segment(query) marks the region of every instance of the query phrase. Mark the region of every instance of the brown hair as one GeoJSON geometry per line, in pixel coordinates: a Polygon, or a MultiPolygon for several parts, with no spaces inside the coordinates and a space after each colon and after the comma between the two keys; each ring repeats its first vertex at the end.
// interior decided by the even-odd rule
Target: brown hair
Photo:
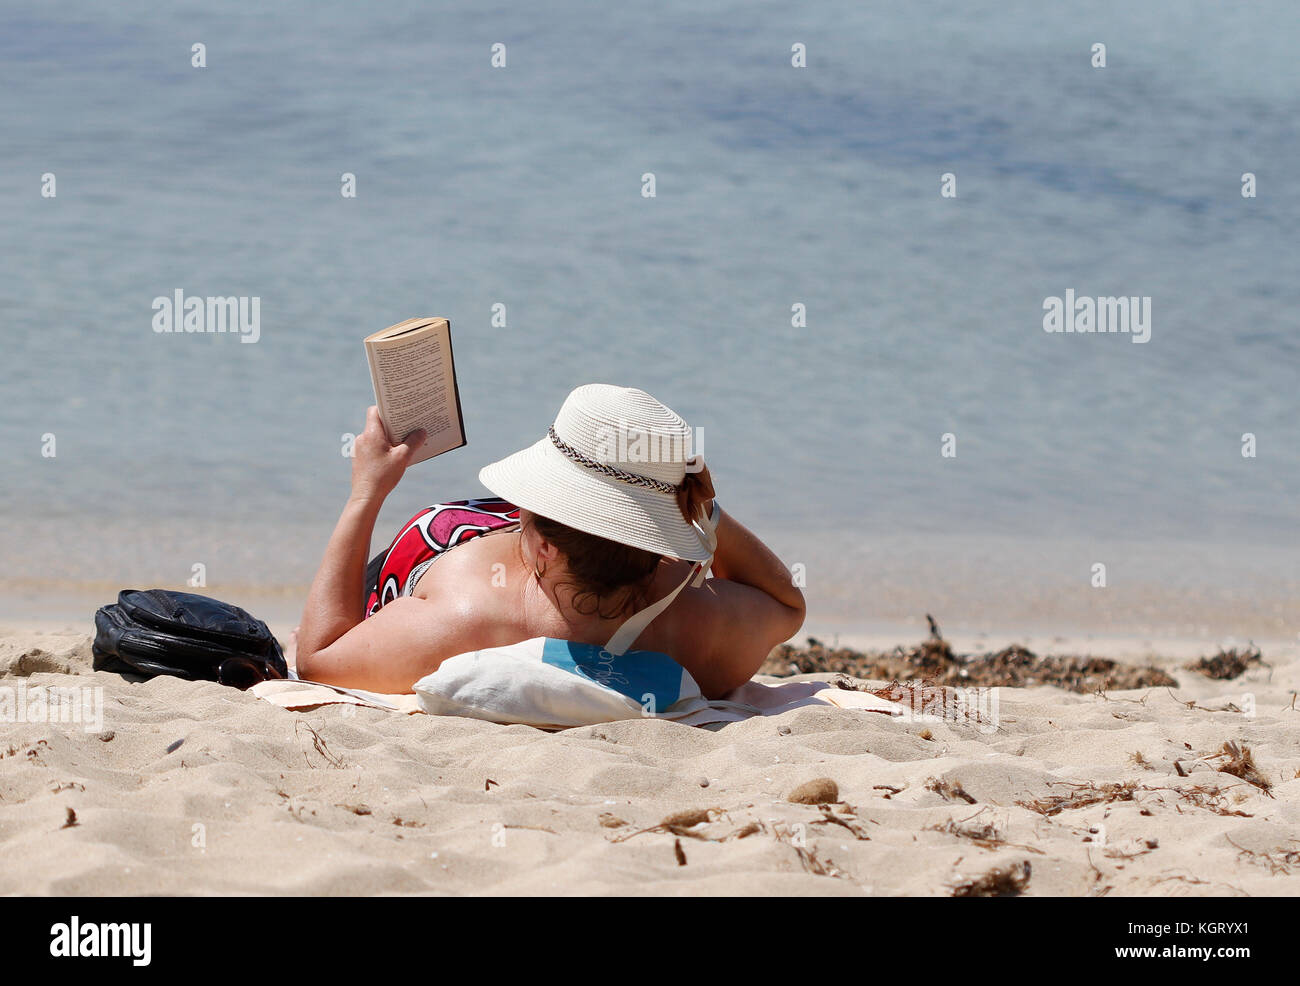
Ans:
{"type": "Polygon", "coordinates": [[[661,559],[661,555],[580,531],[540,515],[532,514],[532,525],[541,536],[556,547],[565,558],[572,581],[567,583],[573,590],[572,607],[583,615],[596,615],[603,619],[609,619],[626,613],[641,599],[661,559]]]}

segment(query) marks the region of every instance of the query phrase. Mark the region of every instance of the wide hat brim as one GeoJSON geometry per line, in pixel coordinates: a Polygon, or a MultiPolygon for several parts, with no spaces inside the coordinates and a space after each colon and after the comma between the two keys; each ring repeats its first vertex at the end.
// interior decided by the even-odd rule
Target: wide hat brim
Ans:
{"type": "Polygon", "coordinates": [[[481,469],[478,478],[485,487],[516,506],[586,533],[669,557],[698,562],[709,560],[711,554],[697,528],[684,519],[675,495],[637,486],[599,473],[570,460],[557,449],[549,437],[481,469]]]}

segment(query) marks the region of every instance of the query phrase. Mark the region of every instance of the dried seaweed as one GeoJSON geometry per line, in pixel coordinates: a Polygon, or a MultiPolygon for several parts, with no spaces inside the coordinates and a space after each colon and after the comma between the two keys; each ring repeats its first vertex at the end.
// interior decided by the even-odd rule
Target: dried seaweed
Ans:
{"type": "Polygon", "coordinates": [[[1228,807],[1226,792],[1214,785],[1195,785],[1186,787],[1148,786],[1129,781],[1104,784],[1063,782],[1073,789],[1069,794],[1058,794],[1031,801],[1018,801],[1018,805],[1048,817],[1056,815],[1067,810],[1117,802],[1137,802],[1138,793],[1168,792],[1191,806],[1210,811],[1221,816],[1254,817],[1248,813],[1228,807]]]}
{"type": "Polygon", "coordinates": [[[1186,669],[1216,680],[1231,680],[1238,677],[1252,666],[1267,666],[1262,660],[1261,652],[1258,647],[1252,645],[1244,649],[1232,648],[1227,650],[1220,648],[1216,654],[1185,665],[1186,669]]]}
{"type": "Polygon", "coordinates": [[[817,854],[816,849],[808,849],[792,845],[805,871],[815,875],[837,878],[846,878],[846,874],[839,870],[829,858],[822,860],[817,854]]]}
{"type": "Polygon", "coordinates": [[[833,824],[848,830],[858,841],[870,841],[870,837],[862,827],[852,820],[834,814],[828,805],[821,805],[822,817],[814,820],[812,824],[833,824]]]}
{"type": "Polygon", "coordinates": [[[954,885],[950,887],[951,897],[1008,897],[1019,896],[1027,889],[1032,872],[1030,862],[1026,860],[1016,864],[993,868],[977,878],[954,885]]]}
{"type": "Polygon", "coordinates": [[[1300,849],[1287,849],[1279,847],[1270,852],[1264,852],[1251,850],[1241,846],[1225,835],[1225,839],[1235,848],[1239,850],[1239,856],[1255,864],[1268,868],[1273,875],[1290,875],[1292,871],[1291,866],[1300,865],[1300,849]]]}
{"type": "Polygon", "coordinates": [[[1136,840],[1137,843],[1133,851],[1126,851],[1119,847],[1113,846],[1103,850],[1103,855],[1108,858],[1129,861],[1148,854],[1158,849],[1158,840],[1152,839],[1148,840],[1136,840]]]}
{"type": "Polygon", "coordinates": [[[968,840],[978,846],[991,850],[1000,848],[1013,847],[1042,855],[1043,850],[1027,845],[1008,842],[997,827],[993,823],[981,825],[974,823],[976,819],[987,810],[987,805],[974,815],[959,821],[950,817],[945,823],[928,826],[925,831],[933,831],[968,840]]]}
{"type": "Polygon", "coordinates": [[[1120,801],[1135,801],[1135,791],[1149,789],[1140,787],[1137,783],[1132,781],[1096,784],[1092,782],[1068,784],[1073,789],[1067,794],[1053,794],[1043,798],[1030,801],[1018,801],[1018,805],[1048,817],[1058,814],[1063,811],[1120,801]]]}
{"type": "MultiPolygon", "coordinates": [[[[873,688],[866,683],[841,675],[831,681],[838,688],[863,692],[904,706],[915,716],[923,716],[945,721],[984,724],[990,722],[954,688],[936,684],[930,679],[893,680],[886,686],[873,688]]],[[[933,734],[928,728],[918,734],[922,740],[933,740],[933,734]]],[[[892,710],[872,709],[874,711],[895,714],[892,710]]]]}
{"type": "MultiPolygon", "coordinates": [[[[1178,881],[1191,885],[1208,886],[1220,886],[1225,887],[1234,892],[1234,896],[1247,897],[1251,895],[1235,885],[1204,880],[1196,877],[1172,872],[1170,875],[1158,877],[1154,883],[1178,881]]],[[[1228,896],[1225,894],[1218,894],[1215,896],[1228,896]]]]}
{"type": "Polygon", "coordinates": [[[1184,788],[1159,788],[1150,790],[1166,790],[1174,792],[1182,800],[1192,806],[1206,810],[1222,816],[1240,817],[1249,818],[1254,816],[1249,813],[1228,807],[1226,792],[1214,785],[1197,785],[1184,788]]]}
{"type": "Polygon", "coordinates": [[[1244,711],[1234,703],[1227,700],[1223,706],[1216,707],[1200,705],[1194,700],[1187,700],[1179,699],[1171,690],[1167,689],[1166,690],[1172,699],[1182,705],[1188,710],[1209,712],[1213,713],[1220,712],[1231,712],[1240,713],[1244,711]]]}
{"type": "Polygon", "coordinates": [[[925,789],[938,794],[949,801],[963,801],[969,804],[977,804],[977,799],[967,793],[959,783],[944,781],[931,777],[925,783],[925,789]]]}
{"type": "MultiPolygon", "coordinates": [[[[1051,685],[1084,694],[1102,691],[1178,685],[1175,679],[1161,669],[1128,665],[1109,659],[1077,655],[1039,655],[1016,644],[989,655],[957,655],[932,618],[928,615],[930,638],[910,648],[895,647],[892,651],[861,652],[848,648],[830,648],[812,637],[803,648],[782,644],[769,655],[759,672],[780,677],[794,674],[837,673],[860,679],[895,681],[920,680],[931,686],[978,687],[1051,685]]],[[[839,687],[851,687],[838,682],[839,687]]]]}
{"type": "MultiPolygon", "coordinates": [[[[311,736],[313,746],[317,753],[321,755],[331,767],[342,769],[346,764],[330,750],[324,740],[314,728],[304,720],[296,720],[295,725],[295,734],[299,735],[300,727],[305,728],[311,736]]],[[[308,767],[314,766],[309,759],[305,750],[303,750],[304,759],[308,767]]]]}
{"type": "Polygon", "coordinates": [[[1151,761],[1147,759],[1143,753],[1139,750],[1131,753],[1128,760],[1136,766],[1146,770],[1154,770],[1155,768],[1151,761]]]}
{"type": "Polygon", "coordinates": [[[987,849],[998,848],[1007,845],[997,827],[992,824],[980,825],[972,824],[969,819],[961,823],[950,817],[942,824],[927,826],[925,830],[938,832],[969,840],[975,844],[987,849]]]}
{"type": "Polygon", "coordinates": [[[714,814],[721,815],[725,813],[719,808],[685,809],[669,814],[656,825],[621,835],[611,841],[621,842],[639,835],[649,833],[665,833],[680,837],[686,837],[709,841],[722,841],[722,839],[696,831],[696,827],[712,821],[714,814]]]}
{"type": "Polygon", "coordinates": [[[1203,759],[1207,761],[1225,758],[1225,762],[1215,767],[1218,771],[1235,776],[1259,788],[1271,797],[1272,783],[1257,769],[1251,749],[1243,744],[1239,745],[1233,742],[1225,742],[1219,752],[1203,759]]]}
{"type": "Polygon", "coordinates": [[[946,709],[949,709],[949,693],[941,686],[934,685],[931,680],[921,679],[913,679],[903,683],[896,679],[886,686],[874,689],[865,687],[862,690],[877,697],[890,701],[907,704],[915,713],[929,715],[942,718],[946,709]]]}
{"type": "Polygon", "coordinates": [[[847,878],[847,874],[837,868],[831,859],[822,859],[818,854],[815,848],[808,848],[790,838],[789,833],[780,828],[773,830],[774,838],[793,849],[801,865],[805,871],[814,875],[838,878],[847,878]]]}

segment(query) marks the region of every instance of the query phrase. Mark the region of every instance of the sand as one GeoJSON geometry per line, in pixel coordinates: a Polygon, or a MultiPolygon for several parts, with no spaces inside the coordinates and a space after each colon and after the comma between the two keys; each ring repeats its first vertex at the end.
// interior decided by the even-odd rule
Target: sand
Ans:
{"type": "Polygon", "coordinates": [[[11,626],[0,630],[0,689],[103,688],[102,731],[86,731],[80,723],[0,723],[0,892],[7,894],[632,894],[949,895],[962,885],[1002,870],[1027,895],[1300,895],[1300,747],[1300,652],[1284,645],[1264,649],[1272,668],[1254,668],[1235,681],[1213,681],[1179,668],[1196,645],[1153,662],[1176,676],[1181,686],[1085,696],[1047,687],[998,690],[998,729],[985,731],[973,723],[908,721],[835,708],[807,708],[709,730],[643,719],[548,733],[525,727],[335,706],[294,713],[219,685],[162,678],[138,684],[91,670],[87,631],[11,626]],[[1216,768],[1225,742],[1249,748],[1270,792],[1216,768]],[[839,802],[828,806],[789,803],[790,791],[818,777],[835,781],[839,802]],[[1088,790],[1119,798],[1045,814],[1026,805],[1088,790]],[[708,821],[663,830],[666,815],[709,808],[708,821]]]}

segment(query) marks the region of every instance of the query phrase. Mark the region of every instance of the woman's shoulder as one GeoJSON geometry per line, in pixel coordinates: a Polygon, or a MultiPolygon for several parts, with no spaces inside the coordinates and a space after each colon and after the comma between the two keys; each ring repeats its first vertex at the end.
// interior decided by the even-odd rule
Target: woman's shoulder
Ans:
{"type": "Polygon", "coordinates": [[[461,596],[472,596],[508,587],[513,579],[517,579],[518,555],[517,539],[508,530],[472,537],[439,555],[422,576],[413,593],[416,597],[427,598],[435,592],[452,591],[461,596]]]}
{"type": "MultiPolygon", "coordinates": [[[[700,588],[684,587],[665,611],[650,623],[635,646],[639,649],[659,650],[675,657],[680,653],[699,653],[708,637],[708,623],[718,617],[710,587],[711,579],[705,581],[700,588]]],[[[692,571],[692,563],[678,560],[666,559],[660,564],[642,605],[654,604],[679,587],[692,571]]]]}

